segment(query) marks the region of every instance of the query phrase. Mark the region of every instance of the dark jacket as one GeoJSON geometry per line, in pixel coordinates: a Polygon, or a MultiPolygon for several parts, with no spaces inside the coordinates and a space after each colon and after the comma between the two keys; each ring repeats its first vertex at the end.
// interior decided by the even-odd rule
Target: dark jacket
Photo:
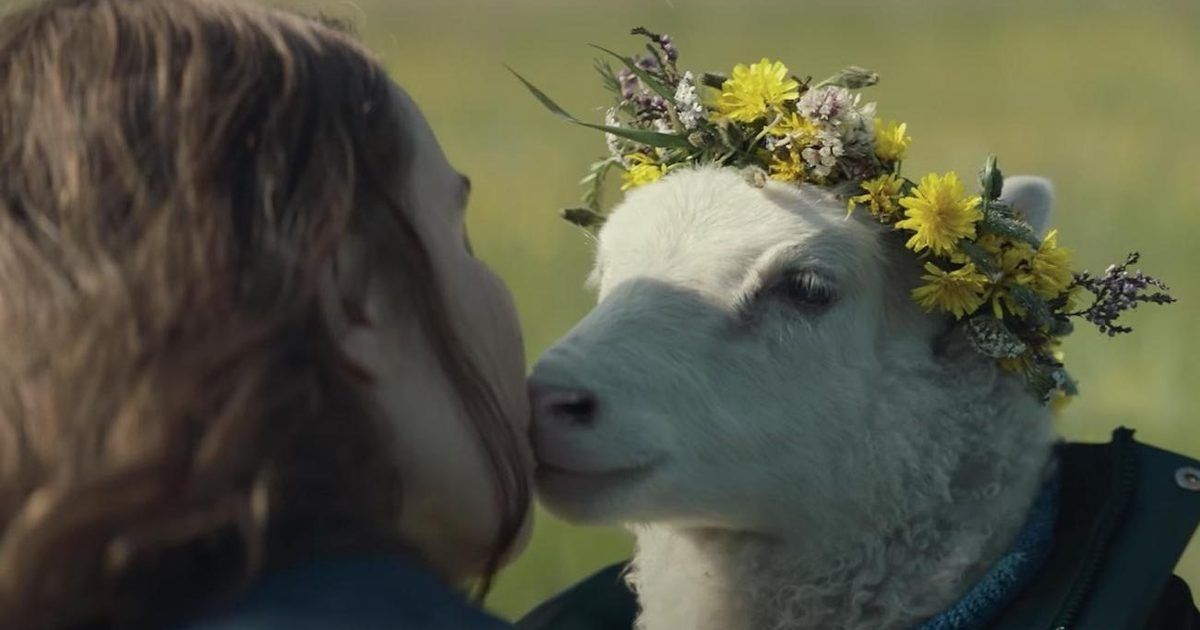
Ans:
{"type": "MultiPolygon", "coordinates": [[[[1200,630],[1200,616],[1187,585],[1171,572],[1200,521],[1200,462],[1136,442],[1129,429],[1118,429],[1109,444],[1064,443],[1057,447],[1060,481],[1059,504],[1052,551],[1035,579],[986,627],[996,630],[1200,630]]],[[[519,630],[630,630],[637,610],[636,600],[620,578],[624,565],[613,565],[540,606],[516,624],[519,630]]]]}
{"type": "Polygon", "coordinates": [[[426,568],[399,556],[376,555],[331,558],[311,562],[291,569],[273,572],[264,578],[233,606],[217,611],[198,621],[180,626],[180,630],[505,630],[511,626],[481,611],[426,568]]]}

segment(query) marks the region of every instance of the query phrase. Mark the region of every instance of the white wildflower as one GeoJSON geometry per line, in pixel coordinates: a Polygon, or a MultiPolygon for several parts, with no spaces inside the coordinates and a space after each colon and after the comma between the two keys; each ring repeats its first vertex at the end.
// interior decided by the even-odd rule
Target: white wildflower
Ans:
{"type": "Polygon", "coordinates": [[[875,134],[874,119],[876,115],[876,106],[873,102],[857,108],[857,101],[839,124],[842,131],[842,140],[847,153],[862,156],[872,155],[874,151],[875,134]]]}
{"type": "MultiPolygon", "coordinates": [[[[876,110],[878,105],[874,102],[870,102],[862,106],[861,107],[856,107],[856,114],[859,119],[868,122],[867,126],[873,128],[873,121],[877,114],[876,110]]],[[[858,99],[860,95],[856,95],[855,102],[857,106],[858,99]]]]}
{"type": "Polygon", "coordinates": [[[660,133],[673,134],[675,130],[671,122],[664,118],[655,118],[652,122],[653,129],[660,133]]]}
{"type": "Polygon", "coordinates": [[[842,87],[830,85],[809,90],[797,103],[797,109],[802,116],[815,120],[828,121],[837,120],[841,118],[856,104],[856,100],[849,90],[842,87]]]}
{"type": "Polygon", "coordinates": [[[840,86],[826,86],[811,90],[804,95],[797,104],[797,109],[802,115],[818,122],[822,128],[816,141],[807,152],[806,158],[814,174],[820,177],[827,177],[842,157],[860,157],[873,154],[875,103],[869,103],[860,106],[860,95],[840,86]]]}
{"type": "Polygon", "coordinates": [[[824,178],[829,176],[837,165],[839,158],[846,152],[841,138],[835,129],[826,128],[818,132],[816,141],[801,151],[801,155],[809,167],[812,173],[819,178],[824,178]]]}
{"type": "Polygon", "coordinates": [[[1056,389],[1067,390],[1075,385],[1073,381],[1065,369],[1058,367],[1051,371],[1051,377],[1054,382],[1056,389]]]}
{"type": "Polygon", "coordinates": [[[793,143],[794,139],[791,135],[783,136],[779,136],[767,135],[764,139],[764,145],[767,150],[772,152],[780,148],[789,146],[793,143]]]}
{"type": "Polygon", "coordinates": [[[675,104],[680,122],[686,130],[693,130],[704,116],[705,112],[697,94],[694,78],[691,72],[687,71],[679,82],[674,96],[675,104]]]}
{"type": "MultiPolygon", "coordinates": [[[[609,133],[605,133],[607,147],[611,156],[623,159],[623,140],[614,134],[609,133]]],[[[608,108],[605,114],[605,125],[611,127],[617,127],[621,126],[620,121],[618,117],[616,108],[608,108]]]]}

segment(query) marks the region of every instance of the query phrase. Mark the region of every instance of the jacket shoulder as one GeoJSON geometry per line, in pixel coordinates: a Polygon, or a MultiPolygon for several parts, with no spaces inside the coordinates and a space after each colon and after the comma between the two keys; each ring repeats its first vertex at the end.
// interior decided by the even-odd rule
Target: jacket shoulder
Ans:
{"type": "Polygon", "coordinates": [[[1058,446],[1060,501],[1051,554],[1036,578],[993,626],[998,630],[1066,626],[1083,629],[1143,629],[1166,602],[1192,601],[1184,583],[1171,574],[1200,521],[1200,461],[1135,441],[1131,430],[1122,428],[1114,432],[1111,443],[1069,443],[1058,446]]]}
{"type": "Polygon", "coordinates": [[[605,568],[538,606],[515,624],[518,630],[624,630],[632,628],[638,611],[636,597],[622,578],[628,563],[617,563],[605,568]]]}
{"type": "MultiPolygon", "coordinates": [[[[1114,535],[1094,590],[1088,613],[1079,620],[1094,624],[1081,627],[1115,627],[1104,625],[1120,619],[1126,620],[1130,627],[1138,627],[1153,616],[1166,596],[1168,602],[1181,602],[1185,596],[1191,606],[1191,594],[1184,582],[1172,573],[1200,522],[1200,462],[1179,454],[1135,441],[1137,480],[1121,523],[1114,535]]],[[[1165,626],[1171,628],[1188,626],[1165,626]]]]}
{"type": "Polygon", "coordinates": [[[323,559],[266,575],[237,601],[200,619],[177,627],[181,630],[327,630],[331,628],[352,628],[363,630],[502,630],[512,627],[474,607],[467,599],[428,570],[409,559],[382,556],[323,559]]]}
{"type": "Polygon", "coordinates": [[[1146,625],[1146,630],[1200,630],[1200,613],[1195,604],[1188,585],[1178,576],[1172,576],[1159,599],[1151,616],[1146,625]]]}

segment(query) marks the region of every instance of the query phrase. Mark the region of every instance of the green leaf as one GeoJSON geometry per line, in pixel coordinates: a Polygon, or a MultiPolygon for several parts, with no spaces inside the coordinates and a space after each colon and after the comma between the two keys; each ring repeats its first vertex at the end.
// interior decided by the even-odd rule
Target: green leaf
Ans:
{"type": "Polygon", "coordinates": [[[852,89],[859,89],[876,85],[879,81],[879,75],[872,71],[856,66],[850,66],[841,70],[836,74],[812,86],[813,89],[825,86],[832,85],[852,89]]]}
{"type": "Polygon", "coordinates": [[[605,171],[611,166],[619,162],[617,158],[613,157],[609,157],[592,163],[588,169],[588,174],[580,180],[579,184],[585,184],[593,182],[605,171]]]}
{"type": "Polygon", "coordinates": [[[649,88],[670,102],[674,101],[674,91],[663,84],[644,70],[638,67],[633,59],[597,45],[593,44],[591,46],[614,57],[619,60],[645,84],[649,88]]]}
{"type": "Polygon", "coordinates": [[[617,158],[610,157],[592,164],[589,168],[589,173],[580,183],[584,185],[585,189],[582,199],[588,209],[599,214],[601,207],[601,196],[606,179],[611,170],[621,166],[617,158]]]}
{"type": "Polygon", "coordinates": [[[681,148],[690,150],[694,149],[686,137],[681,136],[621,127],[613,127],[577,121],[571,121],[580,125],[602,131],[649,146],[663,148],[681,148]]]}
{"type": "Polygon", "coordinates": [[[1073,323],[1068,318],[1061,316],[1057,316],[1053,321],[1049,328],[1048,333],[1050,336],[1057,337],[1063,337],[1071,334],[1074,329],[1073,323]]]}
{"type": "Polygon", "coordinates": [[[980,271],[988,275],[995,275],[1000,271],[996,266],[993,257],[977,245],[972,241],[962,238],[959,242],[959,247],[971,260],[980,271]]]}
{"type": "Polygon", "coordinates": [[[995,155],[990,155],[987,159],[985,165],[979,174],[979,179],[982,192],[982,197],[987,201],[998,199],[1001,195],[1003,184],[1003,175],[997,164],[997,159],[995,155]]]}
{"type": "Polygon", "coordinates": [[[560,213],[563,219],[582,228],[589,229],[602,225],[606,219],[602,215],[588,208],[565,208],[560,213]]]}
{"type": "Polygon", "coordinates": [[[1023,285],[1014,285],[1008,288],[1015,302],[1027,310],[1026,320],[1034,326],[1050,325],[1053,320],[1053,316],[1046,302],[1031,289],[1023,285]]]}
{"type": "Polygon", "coordinates": [[[614,127],[581,121],[566,111],[540,90],[511,68],[507,68],[551,113],[571,123],[585,127],[602,131],[646,145],[654,147],[667,148],[685,148],[689,150],[693,148],[686,137],[677,135],[620,127],[614,127]]]}
{"type": "Polygon", "coordinates": [[[999,199],[983,200],[983,210],[985,214],[992,213],[1007,218],[1016,218],[1013,208],[1010,203],[999,199]]]}
{"type": "Polygon", "coordinates": [[[1046,366],[1035,365],[1026,375],[1027,384],[1030,391],[1033,393],[1044,403],[1048,402],[1051,394],[1057,387],[1055,380],[1050,371],[1046,366]]]}
{"type": "Polygon", "coordinates": [[[992,358],[1014,358],[1023,354],[1028,346],[1000,320],[991,316],[982,315],[968,319],[966,327],[969,341],[978,352],[992,358]]]}
{"type": "Polygon", "coordinates": [[[719,140],[727,148],[734,152],[740,152],[746,143],[746,138],[741,126],[725,122],[721,122],[716,125],[719,140]]]}
{"type": "Polygon", "coordinates": [[[1040,246],[1040,241],[1034,233],[1032,227],[1024,221],[1006,217],[996,212],[987,212],[980,225],[984,231],[1014,239],[1024,241],[1036,248],[1040,246]]]}
{"type": "Polygon", "coordinates": [[[620,84],[610,64],[599,59],[594,59],[594,68],[600,76],[605,87],[607,89],[619,98],[621,94],[620,84]]]}
{"type": "Polygon", "coordinates": [[[701,75],[699,83],[697,84],[718,90],[721,90],[727,79],[726,75],[715,73],[706,72],[701,75]]]}

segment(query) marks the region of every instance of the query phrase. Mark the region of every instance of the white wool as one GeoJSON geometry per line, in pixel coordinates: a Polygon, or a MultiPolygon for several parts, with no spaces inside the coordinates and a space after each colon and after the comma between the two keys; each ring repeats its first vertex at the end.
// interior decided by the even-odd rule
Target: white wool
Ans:
{"type": "Polygon", "coordinates": [[[600,301],[594,310],[541,358],[531,377],[536,384],[592,391],[598,402],[595,421],[581,425],[539,418],[532,433],[541,460],[588,475],[538,476],[540,495],[550,509],[574,521],[626,524],[638,537],[629,579],[642,605],[637,627],[643,630],[906,628],[952,604],[1012,542],[1045,475],[1054,436],[1044,407],[1013,377],[970,349],[945,317],[923,313],[907,295],[919,277],[919,264],[900,238],[861,212],[847,218],[845,206],[821,190],[771,183],[759,189],[731,169],[700,168],[676,171],[656,184],[632,191],[600,232],[594,278],[600,301]],[[827,310],[789,302],[781,280],[801,271],[828,279],[837,297],[827,310]]]}

